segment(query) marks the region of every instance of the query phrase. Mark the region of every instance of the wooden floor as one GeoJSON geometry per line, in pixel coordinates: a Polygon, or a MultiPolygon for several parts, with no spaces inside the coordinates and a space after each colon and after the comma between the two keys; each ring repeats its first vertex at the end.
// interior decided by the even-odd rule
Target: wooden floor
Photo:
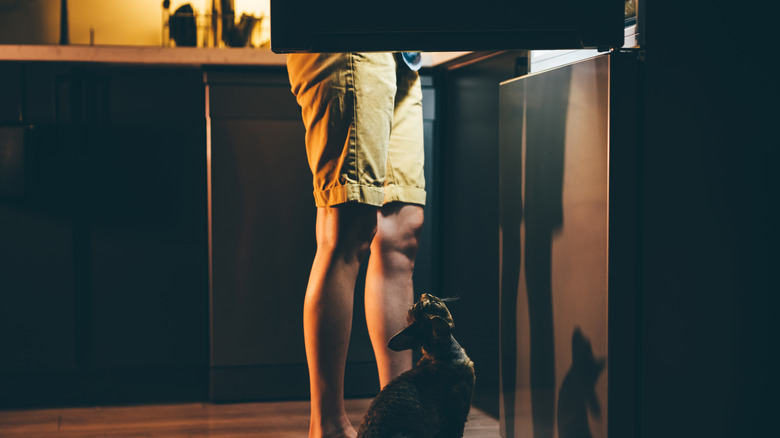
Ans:
{"type": "MultiPolygon", "coordinates": [[[[202,437],[307,438],[309,407],[308,401],[288,402],[225,404],[198,403],[117,407],[65,408],[60,409],[0,411],[0,438],[68,437],[88,438],[95,437],[202,437]]],[[[499,438],[498,420],[472,407],[464,438],[499,438]]],[[[354,425],[359,423],[371,399],[347,400],[348,413],[354,425]]]]}

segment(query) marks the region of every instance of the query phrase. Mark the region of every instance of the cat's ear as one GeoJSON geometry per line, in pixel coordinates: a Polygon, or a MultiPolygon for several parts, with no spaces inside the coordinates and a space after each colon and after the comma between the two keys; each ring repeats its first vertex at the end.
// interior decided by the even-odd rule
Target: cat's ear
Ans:
{"type": "Polygon", "coordinates": [[[394,351],[401,351],[409,349],[414,349],[420,347],[421,345],[419,333],[419,324],[413,323],[392,337],[388,343],[388,348],[394,351]]]}
{"type": "Polygon", "coordinates": [[[434,336],[439,340],[443,340],[448,339],[452,332],[452,328],[448,322],[443,318],[439,316],[431,316],[430,321],[433,331],[434,336]]]}

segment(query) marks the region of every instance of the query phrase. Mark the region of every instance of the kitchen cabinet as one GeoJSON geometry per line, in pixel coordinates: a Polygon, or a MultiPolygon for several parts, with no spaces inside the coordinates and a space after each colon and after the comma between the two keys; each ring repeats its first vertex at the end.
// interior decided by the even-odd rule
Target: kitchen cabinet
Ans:
{"type": "MultiPolygon", "coordinates": [[[[20,166],[4,159],[2,167],[18,169],[14,177],[0,184],[0,283],[3,362],[0,366],[0,405],[12,407],[70,404],[210,399],[215,401],[308,398],[308,375],[303,345],[302,304],[315,247],[315,216],[310,173],[305,154],[303,124],[283,66],[144,66],[133,64],[25,61],[0,63],[2,106],[0,110],[0,138],[4,149],[24,152],[20,166]]],[[[436,126],[436,94],[432,76],[423,76],[424,116],[428,202],[414,282],[417,294],[435,291],[434,255],[437,196],[433,145],[436,126]]],[[[348,358],[346,390],[347,396],[371,396],[379,389],[376,368],[363,314],[363,269],[356,292],[352,339],[348,358]]]]}
{"type": "Polygon", "coordinates": [[[17,124],[21,122],[21,105],[22,63],[6,63],[3,69],[0,70],[0,124],[17,124]]]}
{"type": "Polygon", "coordinates": [[[75,373],[77,369],[75,301],[76,293],[74,219],[70,206],[72,178],[65,178],[66,168],[73,165],[72,159],[55,145],[37,145],[34,140],[42,138],[23,116],[24,103],[22,96],[28,83],[24,66],[19,63],[3,63],[0,68],[3,78],[3,95],[12,97],[3,101],[3,152],[13,151],[17,159],[8,161],[8,155],[3,154],[3,175],[4,189],[0,198],[0,296],[3,304],[0,308],[0,349],[4,352],[0,367],[3,388],[0,403],[13,405],[30,403],[48,390],[39,376],[55,373],[75,373]],[[14,174],[13,183],[8,179],[9,169],[14,174]],[[12,142],[10,132],[15,132],[12,142]]]}
{"type": "Polygon", "coordinates": [[[290,92],[284,68],[271,71],[266,69],[242,71],[207,70],[205,75],[209,102],[211,226],[211,317],[210,399],[229,400],[255,398],[282,398],[289,395],[305,396],[309,388],[303,348],[302,305],[310,264],[315,252],[314,227],[315,210],[311,197],[311,182],[303,143],[304,131],[298,106],[290,92]]]}
{"type": "MultiPolygon", "coordinates": [[[[61,403],[125,402],[203,397],[208,356],[208,324],[205,153],[205,101],[199,68],[141,67],[67,63],[30,62],[18,64],[0,63],[4,77],[18,71],[21,106],[19,125],[24,131],[23,191],[0,198],[0,224],[3,316],[2,321],[2,404],[15,406],[61,403]]],[[[0,114],[11,114],[4,107],[0,114]]]]}
{"type": "Polygon", "coordinates": [[[21,123],[21,88],[22,80],[20,63],[8,63],[6,67],[0,71],[0,197],[17,196],[24,190],[24,149],[25,129],[21,123]]]}

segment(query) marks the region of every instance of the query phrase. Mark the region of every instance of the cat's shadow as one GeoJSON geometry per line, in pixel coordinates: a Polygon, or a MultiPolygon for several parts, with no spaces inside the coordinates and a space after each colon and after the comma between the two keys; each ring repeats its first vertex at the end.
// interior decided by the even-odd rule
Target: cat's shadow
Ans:
{"type": "Polygon", "coordinates": [[[605,367],[606,358],[594,358],[591,342],[583,334],[579,327],[576,327],[572,336],[572,364],[563,381],[559,391],[557,415],[558,434],[559,438],[592,438],[588,418],[588,409],[597,420],[601,415],[601,406],[595,391],[595,386],[605,367]]]}

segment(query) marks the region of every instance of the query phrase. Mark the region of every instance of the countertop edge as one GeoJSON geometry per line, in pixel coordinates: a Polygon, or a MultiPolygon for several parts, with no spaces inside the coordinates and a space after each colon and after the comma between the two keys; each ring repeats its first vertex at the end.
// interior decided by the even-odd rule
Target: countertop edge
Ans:
{"type": "MultiPolygon", "coordinates": [[[[34,61],[138,64],[155,65],[193,65],[197,66],[214,65],[255,66],[286,66],[286,55],[273,53],[270,49],[240,48],[204,48],[182,47],[173,48],[144,46],[95,46],[73,45],[64,46],[56,45],[0,45],[0,61],[34,61]]],[[[471,52],[433,52],[423,54],[423,67],[432,67],[457,58],[471,52]]]]}
{"type": "Polygon", "coordinates": [[[141,46],[84,46],[72,45],[68,46],[50,45],[0,45],[0,60],[9,61],[93,62],[98,63],[145,64],[156,65],[252,65],[285,66],[285,55],[276,54],[267,49],[240,48],[218,49],[184,47],[172,48],[141,46]]]}

